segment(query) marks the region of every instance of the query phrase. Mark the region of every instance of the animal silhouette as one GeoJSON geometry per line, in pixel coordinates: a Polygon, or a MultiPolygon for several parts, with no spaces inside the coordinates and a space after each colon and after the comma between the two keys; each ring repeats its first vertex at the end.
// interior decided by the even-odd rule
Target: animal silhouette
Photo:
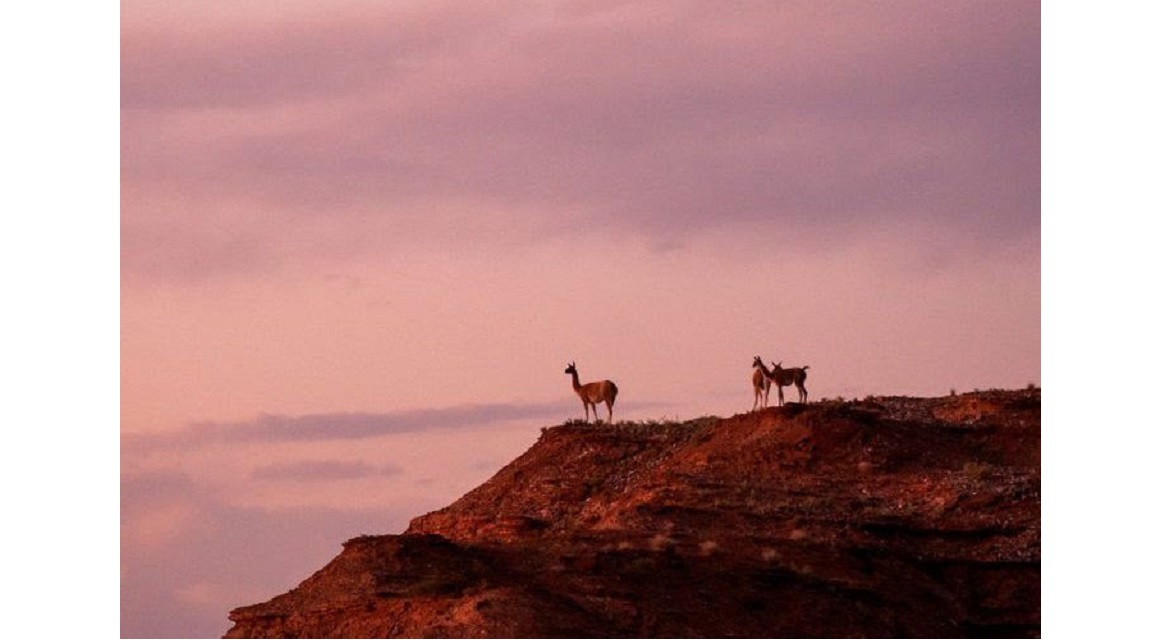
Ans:
{"type": "Polygon", "coordinates": [[[782,405],[784,401],[783,387],[795,384],[798,390],[800,403],[807,403],[808,393],[804,385],[807,375],[808,366],[785,369],[781,367],[781,363],[773,363],[773,368],[770,374],[771,380],[777,384],[779,400],[779,405],[782,405]]]}

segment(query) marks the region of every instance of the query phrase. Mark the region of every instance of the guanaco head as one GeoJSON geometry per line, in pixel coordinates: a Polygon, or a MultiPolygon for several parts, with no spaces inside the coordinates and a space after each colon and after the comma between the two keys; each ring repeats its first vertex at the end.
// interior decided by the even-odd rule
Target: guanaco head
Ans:
{"type": "Polygon", "coordinates": [[[778,363],[772,361],[772,365],[774,370],[778,369],[782,369],[782,362],[778,363]]]}
{"type": "Polygon", "coordinates": [[[762,360],[761,360],[760,356],[755,356],[752,365],[753,368],[758,368],[763,366],[762,360]]]}
{"type": "Polygon", "coordinates": [[[566,374],[572,374],[576,373],[576,367],[574,362],[570,362],[564,372],[566,374]]]}

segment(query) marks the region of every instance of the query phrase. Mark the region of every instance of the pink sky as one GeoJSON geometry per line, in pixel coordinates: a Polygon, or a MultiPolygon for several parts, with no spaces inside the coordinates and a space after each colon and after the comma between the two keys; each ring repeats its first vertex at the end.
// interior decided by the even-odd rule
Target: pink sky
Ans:
{"type": "Polygon", "coordinates": [[[585,382],[610,376],[620,388],[618,420],[729,415],[751,408],[751,357],[809,365],[810,399],[890,394],[923,395],[1040,383],[1040,4],[1031,2],[644,3],[590,2],[247,2],[122,2],[121,11],[121,632],[125,637],[221,635],[228,610],[293,588],[356,534],[399,532],[412,517],[447,504],[525,450],[545,427],[583,414],[563,366],[575,359],[585,382]]]}

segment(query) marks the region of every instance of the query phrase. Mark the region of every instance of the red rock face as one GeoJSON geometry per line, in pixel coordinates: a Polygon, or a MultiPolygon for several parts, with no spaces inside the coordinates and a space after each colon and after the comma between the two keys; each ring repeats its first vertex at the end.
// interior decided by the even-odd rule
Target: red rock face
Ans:
{"type": "Polygon", "coordinates": [[[534,447],[448,508],[416,518],[403,536],[364,536],[348,541],[339,556],[291,592],[232,612],[229,637],[966,637],[1040,636],[1040,390],[1028,389],[924,399],[892,397],[793,405],[722,419],[709,418],[683,423],[560,426],[546,429],[534,447]]]}

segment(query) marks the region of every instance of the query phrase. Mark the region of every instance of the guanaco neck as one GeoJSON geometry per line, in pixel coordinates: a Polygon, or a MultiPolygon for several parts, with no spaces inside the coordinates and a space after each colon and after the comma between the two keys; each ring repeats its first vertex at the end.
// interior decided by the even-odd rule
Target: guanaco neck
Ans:
{"type": "Polygon", "coordinates": [[[578,392],[581,390],[581,383],[580,385],[578,374],[576,370],[571,371],[572,378],[572,382],[574,390],[578,392]]]}
{"type": "Polygon", "coordinates": [[[756,365],[757,368],[765,378],[770,380],[772,379],[772,375],[767,368],[762,362],[758,362],[756,365]]]}

